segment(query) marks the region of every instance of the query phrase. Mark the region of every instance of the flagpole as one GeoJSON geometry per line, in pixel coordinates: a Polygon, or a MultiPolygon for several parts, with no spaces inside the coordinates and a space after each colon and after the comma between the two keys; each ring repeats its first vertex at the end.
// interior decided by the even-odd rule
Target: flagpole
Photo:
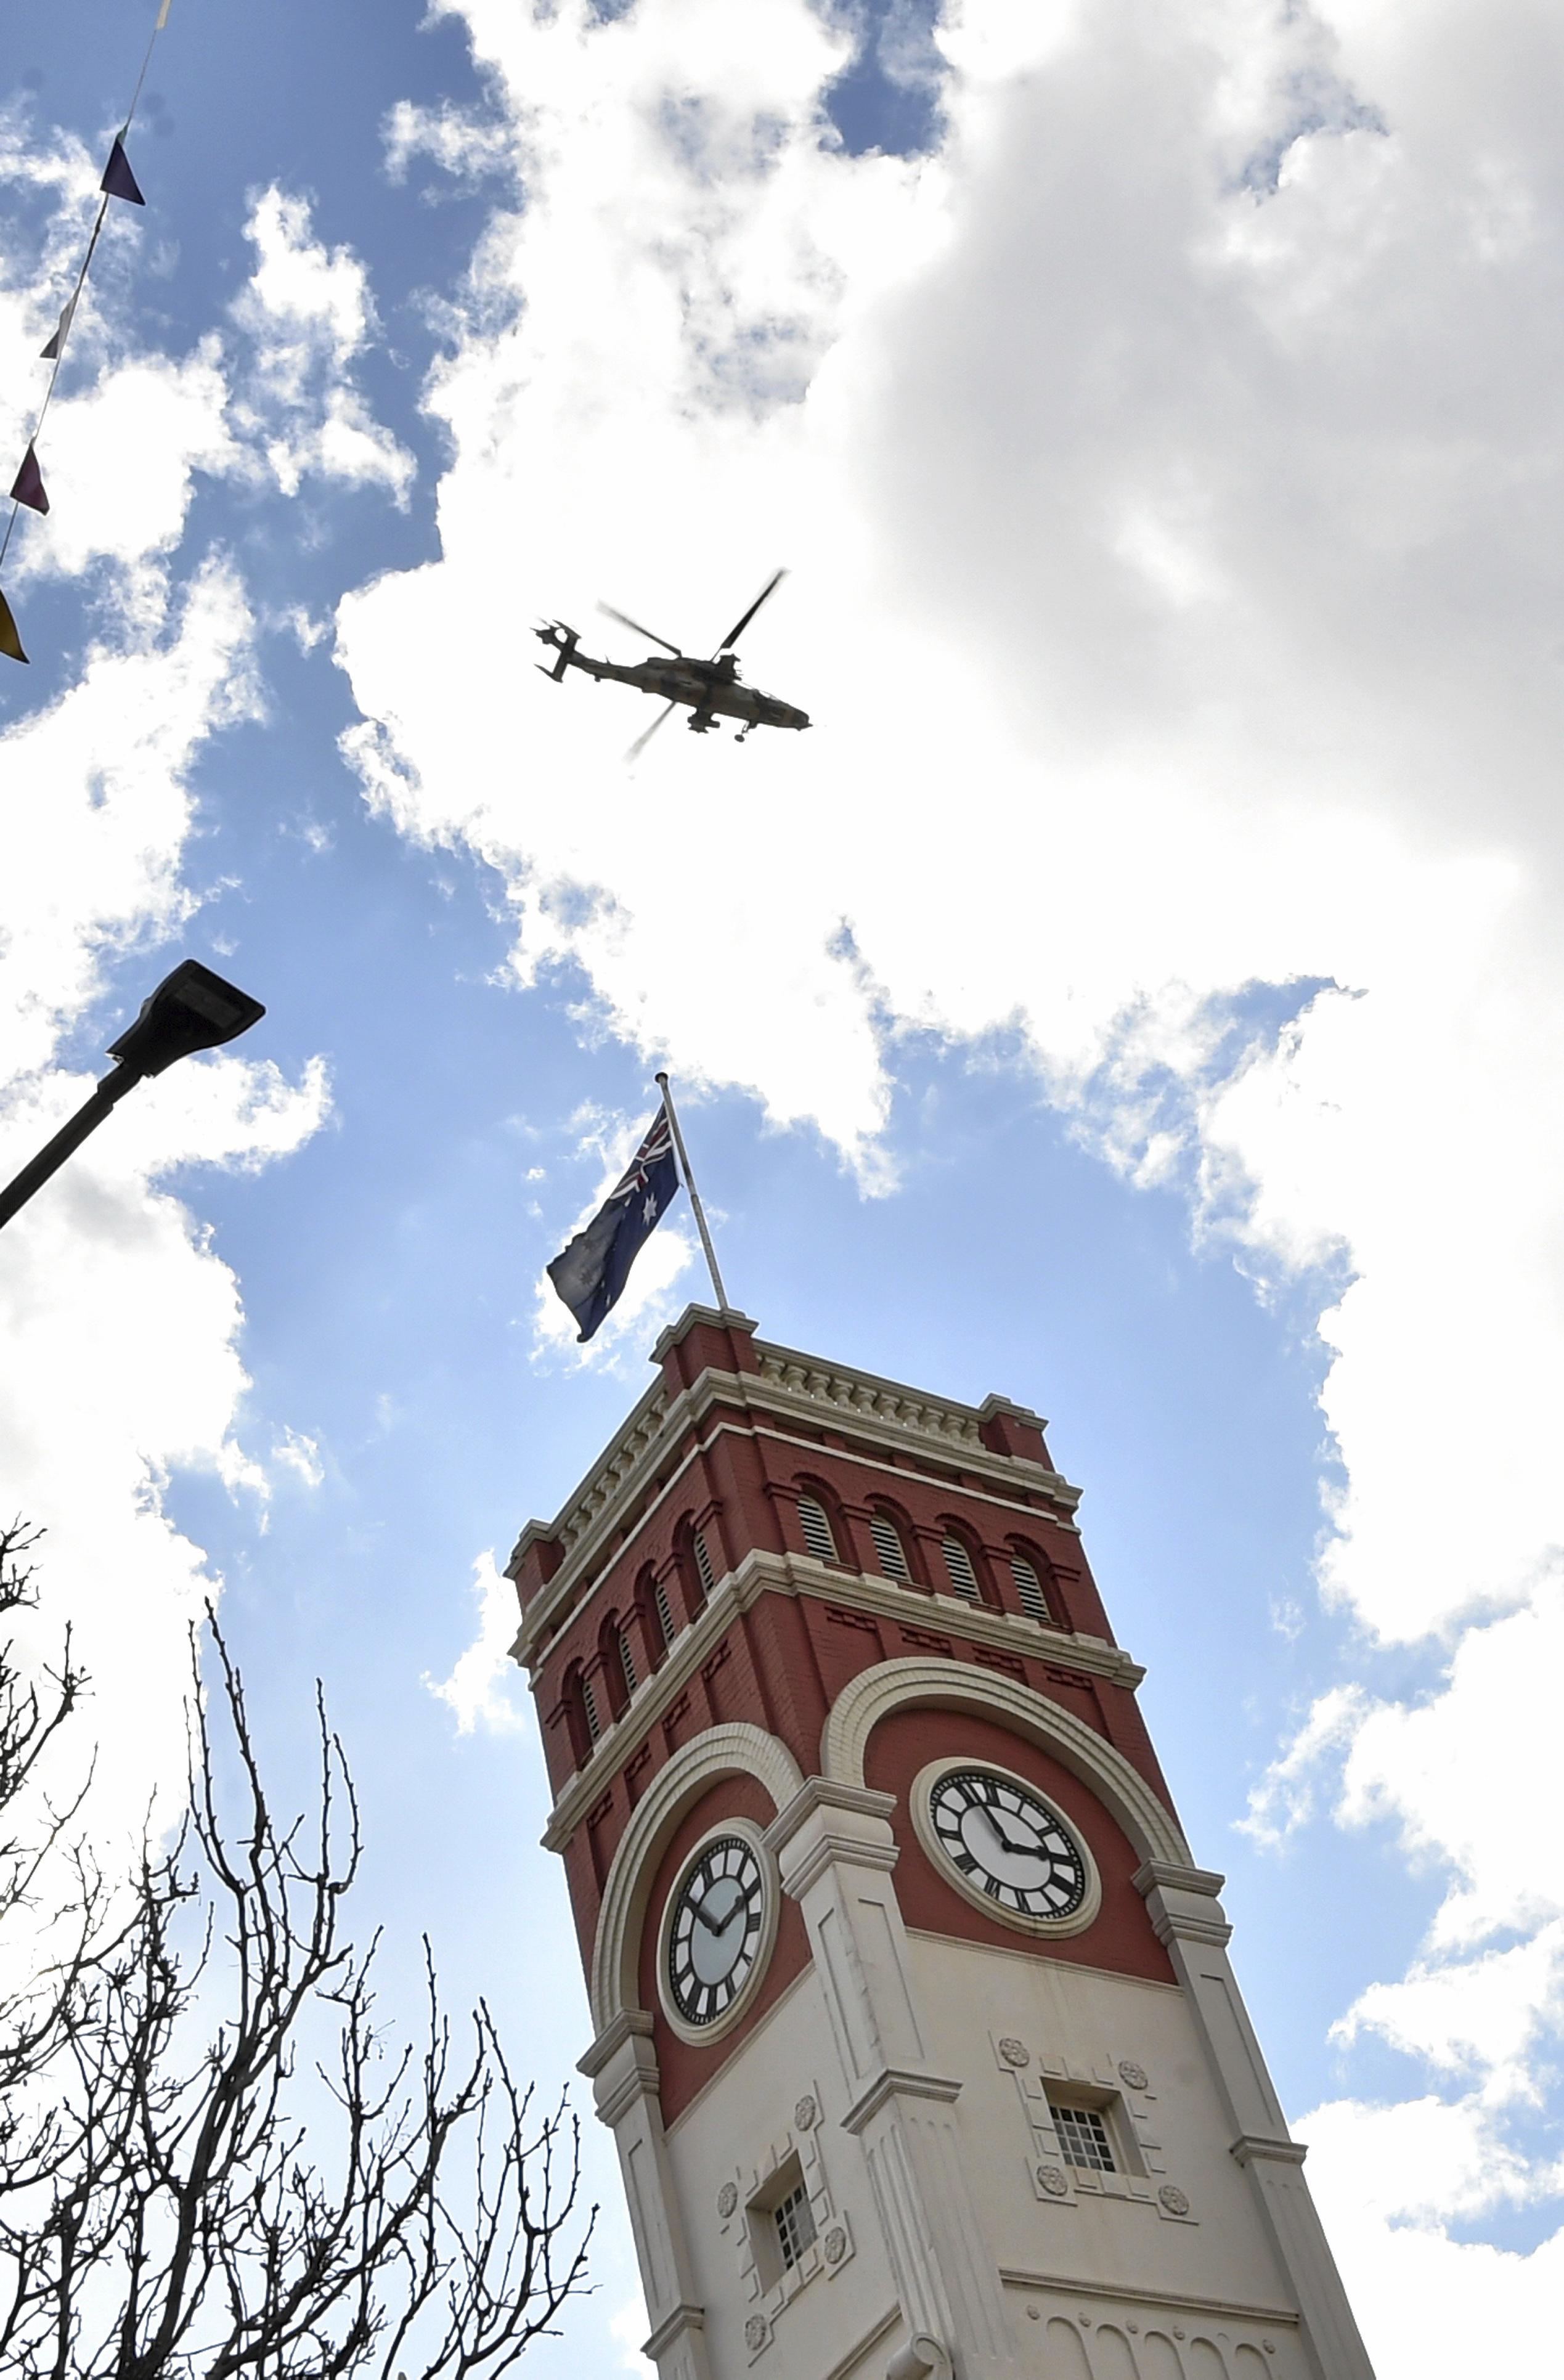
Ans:
{"type": "Polygon", "coordinates": [[[693,1178],[666,1071],[659,1071],[655,1077],[662,1092],[680,1172],[689,1196],[720,1310],[727,1310],[728,1304],[712,1241],[701,1202],[693,1178]]]}

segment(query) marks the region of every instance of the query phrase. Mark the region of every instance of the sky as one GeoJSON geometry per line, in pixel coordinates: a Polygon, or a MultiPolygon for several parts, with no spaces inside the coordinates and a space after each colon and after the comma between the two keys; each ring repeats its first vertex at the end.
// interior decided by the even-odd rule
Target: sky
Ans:
{"type": "MultiPolygon", "coordinates": [[[[89,1662],[103,1824],[178,1778],[187,1620],[217,1596],[278,1776],[302,1791],[318,1674],[365,1794],[361,1927],[388,1926],[387,2001],[416,2014],[416,1936],[430,1930],[452,1999],[489,1996],[523,2065],[555,2088],[590,2030],[500,1570],[525,1519],[552,1513],[644,1385],[658,1329],[705,1287],[686,1214],[656,1233],[611,1325],[583,1352],[541,1270],[623,1164],[671,1067],[732,1293],[767,1336],[975,1402],[996,1390],[1043,1411],[1197,1858],[1227,1872],[1236,1963],[1382,2380],[1541,2361],[1564,2274],[1564,1889],[1552,1755],[1564,1615],[1560,664],[1564,662],[1564,171],[1556,135],[1564,21],[1534,0],[1159,0],[746,1],[519,1],[172,0],[127,147],[148,207],[112,209],[39,453],[53,509],[19,521],[3,574],[32,663],[0,663],[0,1167],[8,1173],[85,1094],[107,1043],[177,956],[200,956],[267,1002],[246,1040],[139,1089],[0,1243],[2,1500],[47,1527],[39,1653],[68,1617],[89,1662]],[[556,616],[633,659],[600,600],[701,650],[782,565],[790,574],[745,641],[747,674],[813,717],[806,736],[662,735],[629,770],[641,697],[536,674],[532,625],[556,616]]],[[[154,23],[152,0],[14,0],[0,103],[0,448],[20,460],[105,154],[154,23]]],[[[608,2135],[589,2127],[599,2287],[534,2370],[637,2371],[640,2313],[608,2135]]]]}

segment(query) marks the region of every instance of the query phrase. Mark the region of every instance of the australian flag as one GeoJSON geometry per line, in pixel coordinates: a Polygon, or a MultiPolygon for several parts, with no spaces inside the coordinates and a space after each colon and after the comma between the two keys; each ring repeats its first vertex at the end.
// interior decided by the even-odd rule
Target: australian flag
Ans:
{"type": "Polygon", "coordinates": [[[680,1188],[666,1104],[661,1106],[632,1162],[595,1217],[546,1269],[560,1297],[577,1321],[579,1342],[589,1341],[624,1292],[634,1258],[680,1188]]]}

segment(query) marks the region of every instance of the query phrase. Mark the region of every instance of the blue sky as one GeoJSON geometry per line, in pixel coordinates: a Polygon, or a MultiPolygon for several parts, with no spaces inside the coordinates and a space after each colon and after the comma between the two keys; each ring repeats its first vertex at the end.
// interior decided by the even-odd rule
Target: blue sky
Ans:
{"type": "MultiPolygon", "coordinates": [[[[1044,1410],[1197,1856],[1229,1872],[1238,1964],[1388,2380],[1490,2317],[1496,2277],[1522,2356],[1556,2275],[1560,1890],[1545,1771],[1513,1751],[1560,1633],[1555,1438],[1564,1370],[1556,1193],[1564,1000],[1557,956],[1557,331],[1560,191],[1534,103],[1551,38],[1519,2],[1405,34],[1364,6],[1006,7],[815,16],[800,0],[583,8],[173,5],[129,145],[149,210],[115,212],[42,455],[55,512],[19,526],[5,580],[34,661],[0,682],[17,933],[0,961],[5,1137],[18,1162],[176,951],[207,958],[269,1004],[249,1041],[138,1097],[0,1253],[0,1292],[23,1362],[1,1416],[12,1496],[48,1522],[55,1593],[95,1645],[104,1760],[139,1785],[175,1760],[180,1614],[213,1578],[282,1772],[303,1754],[319,1672],[364,1790],[370,1850],[360,1925],[388,1924],[400,1982],[428,1925],[454,1999],[485,1992],[540,2080],[568,2074],[588,2030],[529,1718],[480,1629],[474,1568],[558,1504],[640,1388],[660,1322],[703,1289],[684,1219],[661,1232],[588,1362],[550,1316],[540,1271],[624,1160],[671,1064],[734,1294],[770,1337],[976,1401],[995,1388],[1044,1410]],[[793,573],[748,641],[748,673],[817,718],[807,738],[661,739],[628,775],[637,697],[536,676],[532,622],[607,598],[675,636],[714,634],[781,562],[793,573]]],[[[55,286],[155,11],[20,1],[6,75],[5,426],[19,455],[55,286]]],[[[605,2244],[570,2353],[619,2369],[634,2282],[605,2143],[592,2142],[605,2244]]]]}

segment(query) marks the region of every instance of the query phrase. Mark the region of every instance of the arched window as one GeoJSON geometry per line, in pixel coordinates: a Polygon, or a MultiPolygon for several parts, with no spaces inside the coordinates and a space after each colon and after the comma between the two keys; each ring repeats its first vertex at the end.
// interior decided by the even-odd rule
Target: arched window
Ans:
{"type": "Polygon", "coordinates": [[[952,1531],[947,1531],[942,1539],[942,1557],[952,1590],[967,1600],[979,1603],[983,1598],[971,1551],[964,1540],[952,1531]]]}
{"type": "Polygon", "coordinates": [[[617,1720],[626,1707],[636,1682],[635,1666],[627,1637],[619,1615],[613,1612],[605,1619],[599,1633],[599,1663],[608,1698],[612,1719],[617,1720]]]}
{"type": "Polygon", "coordinates": [[[716,1590],[716,1575],[706,1536],[702,1529],[696,1527],[691,1532],[691,1549],[703,1600],[709,1597],[716,1590]]]}
{"type": "Polygon", "coordinates": [[[817,1560],[834,1563],[838,1559],[838,1551],[830,1521],[824,1506],[815,1495],[806,1492],[798,1497],[798,1514],[806,1551],[817,1560]]]}
{"type": "Polygon", "coordinates": [[[575,1664],[566,1674],[563,1687],[563,1698],[576,1767],[585,1764],[600,1734],[600,1722],[591,1685],[579,1666],[575,1664]]]}
{"type": "Polygon", "coordinates": [[[650,1597],[664,1647],[672,1646],[676,1631],[673,1614],[665,1585],[661,1579],[649,1572],[648,1577],[650,1597]]]}
{"type": "Polygon", "coordinates": [[[589,1744],[595,1745],[601,1734],[601,1723],[591,1681],[583,1673],[578,1673],[576,1681],[587,1737],[589,1744]]]}
{"type": "Polygon", "coordinates": [[[894,1517],[887,1510],[876,1509],[870,1512],[869,1527],[881,1573],[887,1578],[901,1583],[911,1583],[912,1572],[900,1527],[894,1517]]]}
{"type": "Polygon", "coordinates": [[[1046,1592],[1036,1562],[1026,1554],[1013,1548],[1010,1555],[1010,1567],[1021,1610],[1027,1617],[1043,1625],[1051,1625],[1051,1615],[1046,1592]]]}

